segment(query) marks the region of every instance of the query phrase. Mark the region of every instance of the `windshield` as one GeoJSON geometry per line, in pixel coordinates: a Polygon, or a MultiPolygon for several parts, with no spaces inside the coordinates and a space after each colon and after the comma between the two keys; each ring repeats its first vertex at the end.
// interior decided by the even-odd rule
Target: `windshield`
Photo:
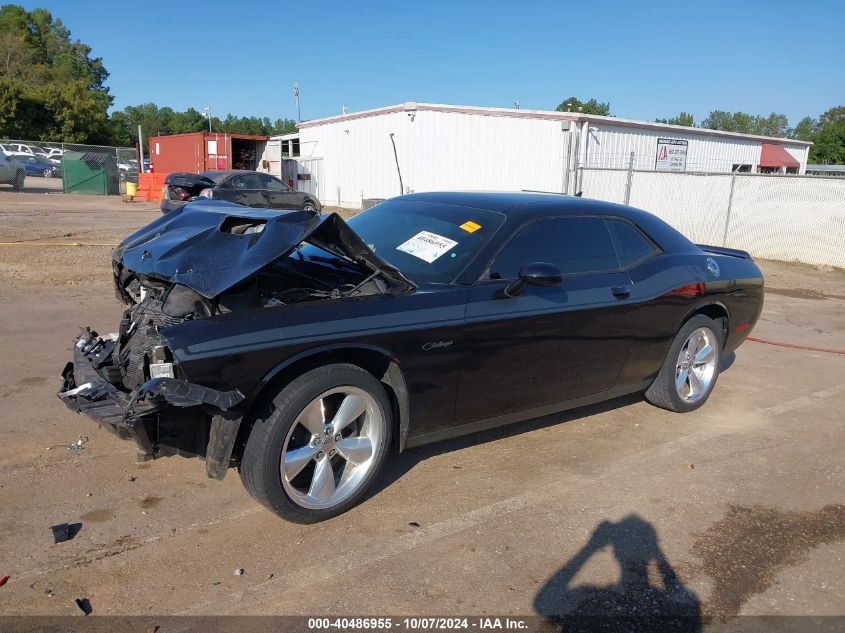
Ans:
{"type": "Polygon", "coordinates": [[[505,218],[500,213],[468,207],[415,200],[394,199],[379,204],[353,217],[347,223],[380,258],[398,269],[416,283],[451,283],[489,240],[505,218]]]}

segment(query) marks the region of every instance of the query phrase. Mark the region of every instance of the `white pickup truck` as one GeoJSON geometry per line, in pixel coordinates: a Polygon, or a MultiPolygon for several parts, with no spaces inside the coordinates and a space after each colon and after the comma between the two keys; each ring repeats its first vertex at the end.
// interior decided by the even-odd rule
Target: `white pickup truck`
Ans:
{"type": "Polygon", "coordinates": [[[4,152],[0,151],[0,184],[11,184],[14,190],[19,191],[23,189],[25,176],[25,168],[22,162],[6,155],[4,152]]]}

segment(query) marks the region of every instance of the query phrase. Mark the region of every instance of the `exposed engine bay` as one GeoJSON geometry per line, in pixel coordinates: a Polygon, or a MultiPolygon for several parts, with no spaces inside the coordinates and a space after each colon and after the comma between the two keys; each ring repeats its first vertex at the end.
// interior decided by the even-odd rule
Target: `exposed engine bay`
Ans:
{"type": "Polygon", "coordinates": [[[158,373],[158,367],[173,362],[158,330],[184,322],[249,309],[270,308],[310,301],[351,298],[389,292],[389,287],[378,272],[368,273],[359,266],[331,257],[312,256],[307,260],[298,249],[296,254],[280,258],[245,281],[225,291],[216,297],[208,299],[189,287],[135,274],[124,270],[116,279],[121,296],[129,305],[122,318],[114,352],[114,363],[120,370],[120,379],[127,390],[135,389],[148,379],[165,376],[173,378],[172,372],[158,373]]]}

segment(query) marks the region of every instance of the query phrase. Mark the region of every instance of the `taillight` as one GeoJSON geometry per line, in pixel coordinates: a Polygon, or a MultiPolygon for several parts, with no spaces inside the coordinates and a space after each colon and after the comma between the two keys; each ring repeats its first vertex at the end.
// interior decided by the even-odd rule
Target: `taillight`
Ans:
{"type": "Polygon", "coordinates": [[[209,188],[205,188],[207,189],[204,189],[200,192],[199,197],[202,197],[212,199],[213,197],[213,189],[209,188]]]}

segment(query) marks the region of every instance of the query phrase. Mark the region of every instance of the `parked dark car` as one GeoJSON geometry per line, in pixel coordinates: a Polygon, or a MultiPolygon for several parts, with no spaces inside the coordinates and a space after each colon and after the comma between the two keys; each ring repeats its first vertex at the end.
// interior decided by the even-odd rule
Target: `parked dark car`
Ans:
{"type": "Polygon", "coordinates": [[[45,177],[61,177],[62,173],[61,165],[56,164],[44,157],[36,155],[30,155],[18,154],[14,157],[23,164],[27,175],[45,177]]]}
{"type": "Polygon", "coordinates": [[[693,411],[705,402],[715,386],[723,357],[743,343],[757,321],[763,305],[763,277],[748,252],[694,244],[658,218],[630,207],[552,194],[430,193],[403,196],[382,203],[344,222],[338,215],[250,210],[223,201],[194,202],[167,214],[127,238],[113,254],[115,291],[127,307],[115,337],[84,330],[64,371],[60,397],[72,410],[84,412],[122,438],[135,440],[142,460],[177,453],[204,457],[209,477],[222,479],[229,467],[237,467],[248,491],[271,511],[293,521],[312,522],[339,514],[362,500],[389,452],[638,392],[655,405],[677,412],[693,411]]]}
{"type": "Polygon", "coordinates": [[[184,173],[170,173],[165,180],[165,189],[161,204],[162,213],[166,213],[200,197],[231,202],[251,207],[319,212],[321,208],[319,201],[309,194],[292,189],[285,183],[272,175],[255,171],[230,170],[205,172],[200,174],[184,173]]]}

